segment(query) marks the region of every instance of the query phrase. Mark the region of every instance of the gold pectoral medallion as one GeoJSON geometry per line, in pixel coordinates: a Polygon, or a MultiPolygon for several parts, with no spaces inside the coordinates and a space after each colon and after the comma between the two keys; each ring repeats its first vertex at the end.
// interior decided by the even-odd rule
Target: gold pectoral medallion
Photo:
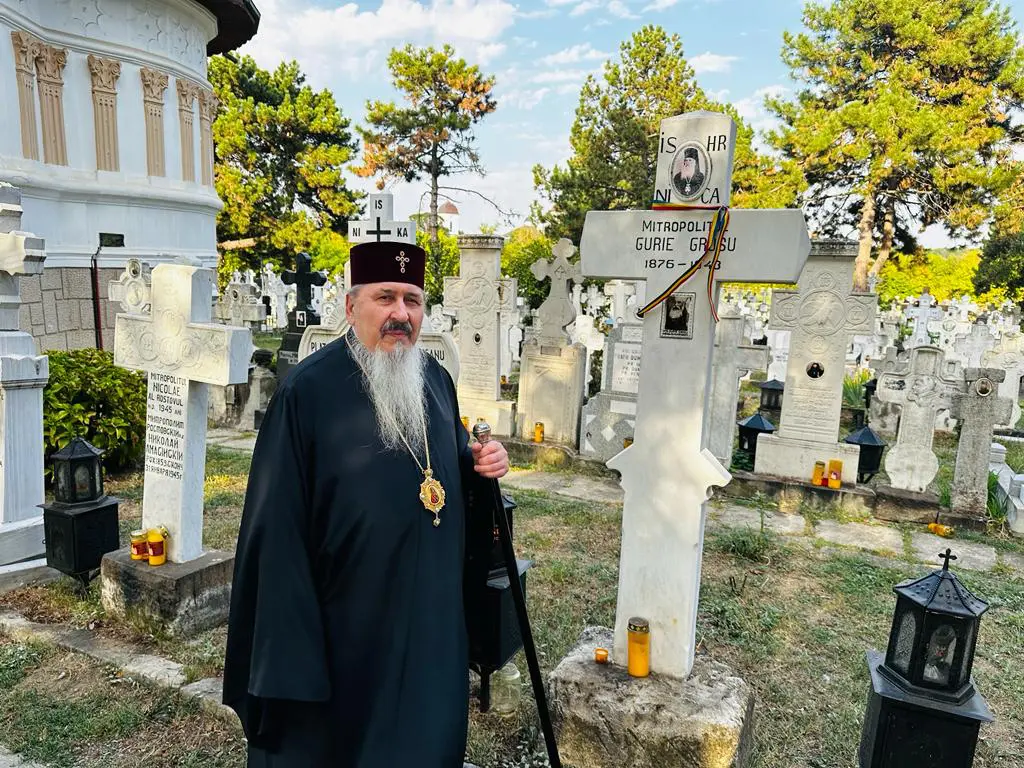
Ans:
{"type": "Polygon", "coordinates": [[[444,507],[445,501],[445,490],[439,481],[433,477],[432,471],[430,468],[423,470],[424,480],[421,485],[419,498],[427,510],[435,515],[433,525],[437,528],[440,524],[439,511],[444,507]]]}

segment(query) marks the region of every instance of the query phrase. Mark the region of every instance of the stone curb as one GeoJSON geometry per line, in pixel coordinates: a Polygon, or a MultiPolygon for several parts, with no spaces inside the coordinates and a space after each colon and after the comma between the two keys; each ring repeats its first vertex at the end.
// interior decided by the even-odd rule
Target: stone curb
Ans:
{"type": "Polygon", "coordinates": [[[2,746],[0,746],[0,768],[43,768],[45,767],[37,763],[25,761],[16,754],[11,752],[2,746]]]}
{"type": "MultiPolygon", "coordinates": [[[[0,632],[22,642],[34,641],[70,650],[116,668],[124,676],[159,687],[177,689],[186,697],[197,701],[202,710],[232,725],[239,725],[235,712],[221,703],[222,678],[207,678],[187,684],[182,664],[154,655],[137,653],[131,645],[103,637],[84,629],[73,629],[33,622],[16,612],[8,610],[0,610],[0,632]]],[[[0,768],[6,767],[0,758],[0,768]]]]}

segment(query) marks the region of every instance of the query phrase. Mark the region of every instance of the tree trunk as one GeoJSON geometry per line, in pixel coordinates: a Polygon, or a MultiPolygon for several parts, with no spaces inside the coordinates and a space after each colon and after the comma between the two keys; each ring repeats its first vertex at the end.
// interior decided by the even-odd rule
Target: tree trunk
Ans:
{"type": "Polygon", "coordinates": [[[428,230],[430,250],[429,257],[429,267],[436,290],[440,291],[443,281],[441,273],[441,250],[438,232],[438,170],[437,147],[436,144],[432,150],[430,174],[431,185],[430,192],[430,204],[428,222],[428,230]]]}
{"type": "Polygon", "coordinates": [[[895,223],[894,200],[888,200],[885,205],[882,238],[879,253],[875,261],[870,270],[871,275],[877,276],[891,254],[894,237],[895,223]]]}
{"type": "Polygon", "coordinates": [[[871,260],[871,253],[873,242],[873,231],[876,212],[873,190],[868,190],[864,196],[864,202],[859,227],[859,249],[855,264],[854,291],[867,291],[867,276],[871,260]]]}

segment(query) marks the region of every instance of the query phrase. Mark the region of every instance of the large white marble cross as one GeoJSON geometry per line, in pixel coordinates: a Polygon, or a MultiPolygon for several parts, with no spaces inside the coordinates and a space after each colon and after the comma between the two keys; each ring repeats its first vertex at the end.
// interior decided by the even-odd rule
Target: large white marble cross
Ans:
{"type": "Polygon", "coordinates": [[[390,193],[368,194],[367,212],[369,219],[349,222],[349,241],[355,243],[374,241],[392,241],[416,243],[416,224],[411,221],[393,221],[393,195],[390,193]]]}
{"type": "MultiPolygon", "coordinates": [[[[627,622],[632,615],[650,620],[652,671],[684,678],[692,669],[706,502],[711,486],[726,484],[731,477],[706,447],[710,370],[714,337],[712,311],[706,292],[708,269],[704,269],[643,320],[643,355],[640,372],[635,442],[607,463],[621,473],[625,495],[614,649],[615,663],[627,664],[627,622]]],[[[647,281],[646,296],[655,298],[704,253],[715,213],[707,210],[587,212],[581,243],[583,275],[647,281]]],[[[684,204],[728,205],[736,127],[727,115],[699,112],[662,120],[655,198],[684,204]],[[701,182],[695,189],[693,176],[682,178],[683,151],[700,156],[701,182]]],[[[804,217],[799,210],[736,210],[732,213],[715,282],[795,282],[810,249],[804,217]]]]}
{"type": "Polygon", "coordinates": [[[174,562],[186,562],[202,555],[203,497],[209,383],[223,386],[247,382],[249,360],[253,350],[250,330],[211,323],[211,297],[215,280],[213,270],[182,264],[159,264],[152,272],[152,314],[120,314],[116,315],[114,361],[119,366],[148,372],[147,421],[143,508],[143,527],[166,526],[170,534],[167,557],[174,562]]]}
{"type": "Polygon", "coordinates": [[[708,447],[727,469],[731,465],[736,419],[738,386],[740,377],[753,370],[764,370],[768,363],[768,347],[743,344],[745,340],[744,328],[745,320],[740,314],[731,311],[721,315],[715,332],[716,340],[714,348],[710,424],[708,447]]]}
{"type": "Polygon", "coordinates": [[[939,463],[932,450],[936,417],[939,410],[952,408],[953,397],[963,391],[963,373],[957,360],[945,360],[944,352],[933,346],[919,346],[911,350],[909,360],[900,360],[893,355],[891,367],[879,375],[875,396],[879,401],[899,404],[901,409],[896,445],[890,448],[885,458],[885,468],[892,487],[923,493],[937,474],[939,463]]]}

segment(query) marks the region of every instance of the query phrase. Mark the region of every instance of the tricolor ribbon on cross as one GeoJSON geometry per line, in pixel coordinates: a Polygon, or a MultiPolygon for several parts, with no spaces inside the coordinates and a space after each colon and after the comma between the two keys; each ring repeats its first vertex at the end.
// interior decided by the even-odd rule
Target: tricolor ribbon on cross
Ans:
{"type": "Polygon", "coordinates": [[[730,214],[728,206],[697,206],[656,202],[651,205],[652,210],[676,210],[687,211],[700,210],[715,211],[715,216],[707,246],[703,254],[678,278],[637,313],[642,318],[655,309],[680,287],[693,277],[706,263],[710,267],[707,283],[707,292],[712,316],[715,322],[719,320],[714,299],[714,282],[725,234],[728,227],[730,214]]]}

